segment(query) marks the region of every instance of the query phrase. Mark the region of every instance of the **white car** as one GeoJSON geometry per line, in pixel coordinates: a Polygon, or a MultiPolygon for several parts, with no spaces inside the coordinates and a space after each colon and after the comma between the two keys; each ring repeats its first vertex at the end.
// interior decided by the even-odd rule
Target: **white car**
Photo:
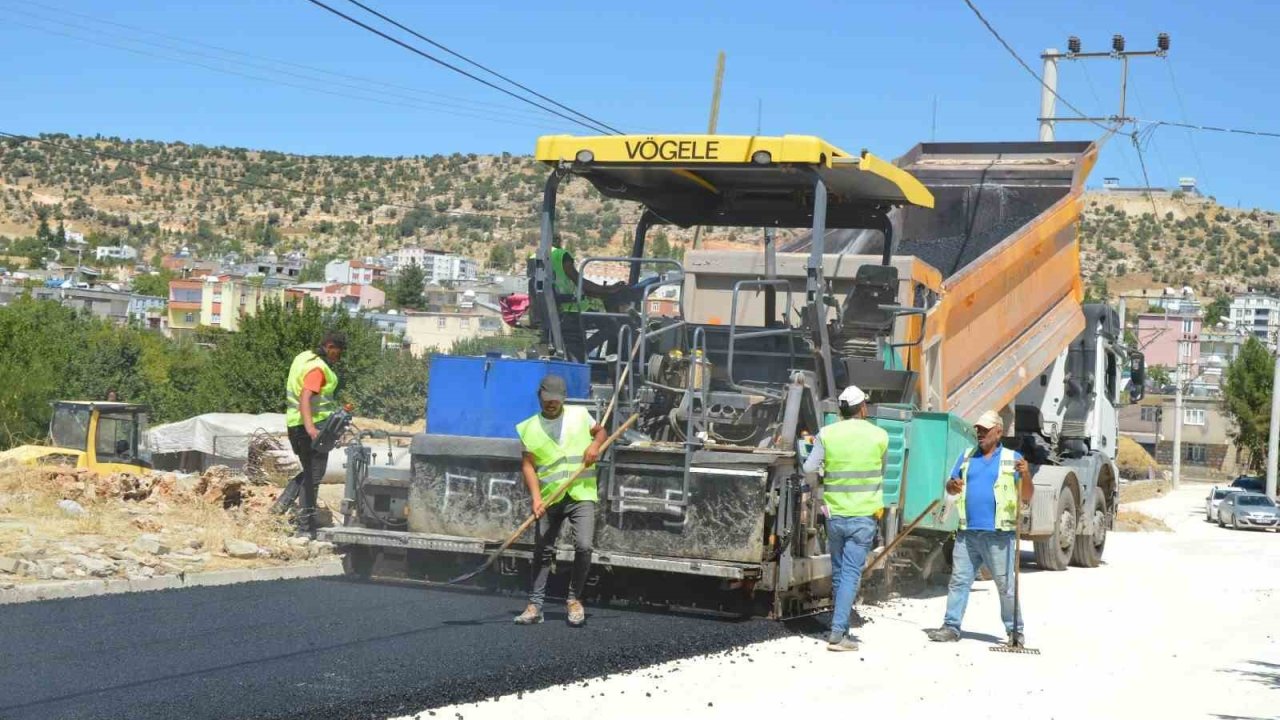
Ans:
{"type": "Polygon", "coordinates": [[[1233,487],[1220,487],[1214,486],[1206,498],[1205,502],[1206,516],[1206,522],[1212,522],[1216,521],[1218,508],[1223,498],[1230,494],[1242,492],[1243,488],[1233,487]]]}

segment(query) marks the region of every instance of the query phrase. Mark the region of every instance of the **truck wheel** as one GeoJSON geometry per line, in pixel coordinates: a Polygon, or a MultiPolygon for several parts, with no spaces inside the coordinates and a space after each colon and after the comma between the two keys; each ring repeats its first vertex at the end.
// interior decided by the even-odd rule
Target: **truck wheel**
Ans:
{"type": "Polygon", "coordinates": [[[1076,520],[1077,506],[1074,491],[1069,488],[1065,488],[1059,495],[1055,515],[1055,526],[1053,534],[1047,539],[1034,541],[1035,557],[1038,565],[1043,569],[1053,571],[1062,571],[1068,568],[1076,542],[1076,520]]]}
{"type": "Polygon", "coordinates": [[[1106,541],[1106,506],[1100,490],[1095,489],[1092,507],[1092,519],[1094,526],[1093,534],[1087,535],[1079,535],[1076,539],[1072,561],[1074,565],[1086,568],[1097,568],[1100,564],[1106,541]]]}

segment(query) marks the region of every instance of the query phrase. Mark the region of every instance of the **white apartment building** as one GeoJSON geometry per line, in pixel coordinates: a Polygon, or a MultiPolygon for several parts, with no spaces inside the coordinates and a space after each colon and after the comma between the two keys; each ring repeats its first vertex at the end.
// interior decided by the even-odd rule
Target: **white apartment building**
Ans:
{"type": "Polygon", "coordinates": [[[1277,336],[1280,331],[1280,297],[1257,292],[1235,294],[1229,307],[1229,322],[1231,327],[1248,332],[1274,349],[1277,336]]]}
{"type": "Polygon", "coordinates": [[[395,252],[396,270],[401,271],[414,263],[423,269],[426,282],[430,283],[468,281],[476,279],[478,267],[474,259],[463,256],[443,253],[439,251],[413,247],[404,247],[395,252]]]}
{"type": "Polygon", "coordinates": [[[348,285],[370,285],[376,280],[383,279],[384,272],[377,266],[357,260],[333,260],[325,264],[325,279],[327,283],[334,283],[348,285]]]}
{"type": "Polygon", "coordinates": [[[95,256],[98,261],[111,260],[134,260],[138,257],[138,252],[135,248],[125,245],[118,246],[100,246],[95,249],[95,256]]]}

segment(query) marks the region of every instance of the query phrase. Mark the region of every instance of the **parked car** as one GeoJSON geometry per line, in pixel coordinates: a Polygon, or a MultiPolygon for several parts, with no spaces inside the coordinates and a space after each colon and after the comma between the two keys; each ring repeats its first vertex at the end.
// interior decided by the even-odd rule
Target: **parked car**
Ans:
{"type": "Polygon", "coordinates": [[[1231,487],[1239,488],[1248,492],[1261,493],[1265,493],[1265,479],[1257,476],[1240,475],[1232,482],[1231,487]]]}
{"type": "Polygon", "coordinates": [[[1280,510],[1270,498],[1260,493],[1241,492],[1229,494],[1221,500],[1218,509],[1218,523],[1221,528],[1229,524],[1235,529],[1253,528],[1274,529],[1280,528],[1280,510]]]}
{"type": "Polygon", "coordinates": [[[1205,502],[1206,516],[1206,522],[1213,522],[1217,514],[1218,508],[1221,502],[1227,495],[1245,491],[1241,488],[1235,487],[1222,487],[1214,486],[1206,498],[1205,502]]]}

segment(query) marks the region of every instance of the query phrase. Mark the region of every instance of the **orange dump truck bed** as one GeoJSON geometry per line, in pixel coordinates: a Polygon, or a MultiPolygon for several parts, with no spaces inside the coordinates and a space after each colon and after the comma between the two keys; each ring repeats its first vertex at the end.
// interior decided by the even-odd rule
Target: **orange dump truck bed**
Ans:
{"type": "Polygon", "coordinates": [[[923,362],[919,399],[923,409],[951,412],[966,418],[1011,404],[1019,391],[1066,349],[1085,326],[1077,233],[1085,179],[1097,159],[1097,146],[1089,142],[1025,143],[928,143],[919,145],[896,162],[926,185],[935,196],[935,209],[905,208],[897,220],[899,242],[894,254],[915,256],[938,269],[944,277],[941,296],[926,317],[923,339],[923,362]]]}

